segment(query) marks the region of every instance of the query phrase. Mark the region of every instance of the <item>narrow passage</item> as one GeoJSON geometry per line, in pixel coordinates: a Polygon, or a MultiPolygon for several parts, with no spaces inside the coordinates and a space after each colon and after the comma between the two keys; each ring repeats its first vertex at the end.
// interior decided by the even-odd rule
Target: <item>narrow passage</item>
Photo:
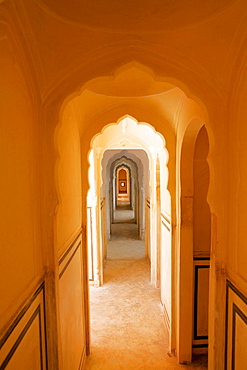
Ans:
{"type": "Polygon", "coordinates": [[[144,243],[137,238],[137,224],[112,224],[112,237],[108,246],[108,258],[104,272],[104,286],[99,288],[91,287],[91,353],[86,362],[85,370],[152,369],[158,370],[165,369],[190,369],[193,367],[176,364],[176,358],[167,356],[168,348],[168,334],[164,325],[159,296],[159,291],[150,284],[150,265],[145,255],[144,243]]]}

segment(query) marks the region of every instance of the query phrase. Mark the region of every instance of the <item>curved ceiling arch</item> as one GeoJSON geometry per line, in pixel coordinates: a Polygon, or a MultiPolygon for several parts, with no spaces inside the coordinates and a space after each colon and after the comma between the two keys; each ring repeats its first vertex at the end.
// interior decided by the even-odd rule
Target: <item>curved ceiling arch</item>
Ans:
{"type": "MultiPolygon", "coordinates": [[[[87,124],[91,131],[95,130],[94,135],[110,122],[115,121],[120,117],[128,114],[143,122],[150,122],[153,127],[159,127],[158,132],[162,128],[162,134],[175,135],[177,121],[176,116],[184,99],[189,100],[184,91],[172,83],[168,82],[163,78],[155,76],[153,71],[146,66],[136,62],[133,62],[119,68],[112,76],[100,77],[94,79],[90,81],[84,86],[84,90],[76,97],[72,100],[78,112],[80,118],[81,132],[85,133],[87,124]]],[[[206,116],[206,110],[204,106],[200,105],[203,115],[206,116]]]]}
{"type": "MultiPolygon", "coordinates": [[[[198,106],[198,112],[200,111],[202,117],[207,119],[207,109],[201,101],[197,102],[188,98],[186,92],[180,88],[181,82],[176,86],[174,79],[161,77],[146,65],[135,61],[132,61],[120,67],[104,77],[100,76],[100,81],[104,83],[110,79],[113,80],[129,71],[138,70],[140,71],[140,76],[147,75],[147,83],[158,83],[158,89],[163,84],[167,87],[175,86],[175,88],[169,89],[164,93],[165,101],[161,95],[152,97],[119,97],[110,97],[87,92],[93,96],[92,100],[83,99],[83,93],[85,93],[85,86],[90,88],[90,81],[81,89],[70,96],[64,102],[60,114],[61,117],[66,106],[70,103],[76,111],[77,116],[81,126],[80,132],[83,137],[86,144],[83,148],[83,152],[88,153],[90,149],[90,143],[95,136],[110,122],[118,122],[119,118],[127,114],[130,115],[140,122],[149,122],[156,131],[161,133],[166,139],[169,153],[172,147],[175,135],[175,126],[179,122],[181,105],[187,106],[184,102],[193,101],[194,105],[198,106]],[[169,96],[173,100],[174,106],[169,100],[169,96]],[[174,94],[178,94],[174,100],[174,94]]],[[[52,119],[49,126],[50,130],[56,122],[54,115],[54,106],[52,110],[47,109],[47,115],[51,115],[52,119]]],[[[157,93],[156,84],[153,92],[157,93]]],[[[91,84],[95,87],[96,80],[91,84]]],[[[124,79],[120,79],[122,84],[124,79]]],[[[60,99],[61,95],[56,98],[60,99]]]]}
{"type": "MultiPolygon", "coordinates": [[[[44,103],[47,108],[46,113],[47,120],[51,120],[50,124],[54,124],[54,113],[61,115],[67,104],[75,99],[78,100],[82,95],[87,93],[87,89],[91,81],[98,79],[102,86],[102,80],[104,80],[104,84],[112,84],[117,70],[125,71],[132,68],[136,68],[140,70],[152,71],[145,74],[154,79],[152,83],[156,84],[156,88],[151,89],[151,95],[163,94],[160,89],[162,85],[166,86],[164,93],[171,90],[167,88],[173,86],[179,89],[189,98],[194,100],[202,109],[205,113],[207,111],[206,106],[203,101],[209,104],[208,99],[215,102],[215,99],[222,101],[222,98],[212,77],[203,71],[196,72],[197,66],[189,68],[184,64],[178,63],[173,59],[164,58],[159,54],[151,52],[147,52],[147,48],[129,47],[120,48],[118,44],[118,49],[107,49],[107,56],[105,51],[103,55],[99,55],[93,60],[92,64],[89,58],[87,65],[83,64],[69,69],[53,87],[51,87],[48,93],[44,98],[44,103]],[[133,59],[133,53],[136,55],[133,59]]],[[[126,99],[133,100],[140,98],[140,96],[121,96],[126,99]]],[[[101,96],[108,96],[98,87],[101,96]]],[[[116,101],[120,96],[114,96],[116,101]]],[[[97,99],[97,94],[94,94],[94,98],[97,99]]],[[[138,91],[134,94],[138,95],[138,91]]]]}
{"type": "Polygon", "coordinates": [[[115,172],[116,175],[119,169],[120,170],[124,170],[126,172],[128,171],[129,176],[131,177],[131,172],[132,174],[131,168],[127,163],[127,161],[124,161],[124,162],[117,165],[117,167],[116,167],[114,172],[115,172]]]}
{"type": "Polygon", "coordinates": [[[125,167],[129,169],[129,172],[131,176],[133,175],[137,177],[138,177],[138,166],[136,162],[133,159],[129,158],[125,155],[120,157],[114,161],[109,161],[110,169],[110,173],[111,179],[113,178],[113,174],[116,173],[117,170],[122,167],[125,167]]]}
{"type": "Polygon", "coordinates": [[[145,149],[150,156],[151,150],[156,150],[164,148],[166,143],[164,137],[160,134],[149,124],[143,123],[138,121],[132,117],[127,115],[121,118],[115,123],[104,126],[102,131],[93,137],[91,146],[101,153],[108,149],[119,149],[123,148],[130,149],[145,149]]]}
{"type": "MultiPolygon", "coordinates": [[[[103,158],[103,160],[106,160],[107,164],[106,163],[107,169],[111,169],[112,164],[115,163],[123,158],[130,161],[138,165],[140,169],[142,165],[142,160],[139,158],[138,153],[141,151],[139,150],[130,150],[125,149],[121,150],[109,150],[105,151],[103,158]],[[105,158],[108,152],[108,154],[110,154],[109,158],[105,158]],[[114,153],[113,155],[111,154],[114,153]]],[[[148,159],[146,152],[143,149],[142,151],[141,149],[142,153],[145,153],[146,159],[147,161],[148,159]]]]}
{"type": "Polygon", "coordinates": [[[117,178],[117,175],[118,169],[127,168],[129,172],[129,174],[130,180],[134,180],[134,182],[140,183],[140,181],[139,176],[141,171],[138,171],[138,168],[139,170],[143,170],[142,167],[143,167],[141,162],[141,168],[138,167],[137,163],[131,159],[124,156],[125,157],[121,157],[117,160],[113,162],[112,163],[110,167],[109,180],[112,181],[114,177],[117,178]]]}
{"type": "Polygon", "coordinates": [[[93,94],[114,97],[125,97],[129,98],[148,97],[165,94],[177,88],[174,84],[162,80],[162,78],[157,78],[151,69],[137,62],[131,62],[117,69],[112,76],[103,76],[94,78],[85,84],[84,88],[93,94]]]}
{"type": "Polygon", "coordinates": [[[52,16],[58,18],[64,22],[72,23],[85,28],[93,30],[102,30],[110,32],[146,32],[144,33],[166,31],[186,28],[205,21],[210,18],[214,17],[235,2],[235,0],[224,0],[217,2],[214,0],[208,0],[206,7],[200,0],[191,1],[189,0],[178,0],[174,2],[167,0],[160,1],[156,0],[149,2],[144,2],[140,0],[133,1],[129,0],[123,2],[111,0],[99,0],[96,2],[89,2],[85,0],[72,0],[69,2],[65,0],[36,0],[37,3],[52,16]]]}
{"type": "Polygon", "coordinates": [[[123,117],[127,116],[132,117],[139,122],[148,122],[156,131],[161,133],[166,138],[173,138],[175,134],[174,128],[163,110],[159,109],[155,103],[139,101],[137,102],[127,102],[126,100],[120,101],[105,107],[105,109],[97,111],[91,117],[87,119],[87,127],[84,128],[81,133],[84,135],[87,134],[90,129],[91,135],[90,140],[98,133],[102,131],[104,127],[111,123],[115,122],[119,122],[119,117],[123,117]]]}
{"type": "MultiPolygon", "coordinates": [[[[141,179],[144,174],[143,165],[147,170],[149,167],[149,161],[148,156],[145,150],[141,149],[137,150],[129,150],[126,149],[122,150],[105,150],[102,160],[102,184],[107,183],[108,180],[112,179],[114,167],[115,167],[119,164],[128,163],[132,169],[134,174],[136,172],[136,177],[139,181],[138,175],[141,179]]],[[[147,183],[149,180],[149,170],[146,174],[148,178],[147,183]]]]}
{"type": "MultiPolygon", "coordinates": [[[[147,157],[147,165],[146,169],[148,170],[151,159],[155,157],[157,152],[163,152],[166,165],[169,158],[169,154],[165,147],[165,140],[163,136],[155,131],[155,130],[151,125],[139,123],[131,117],[126,116],[119,119],[117,123],[108,125],[103,128],[102,132],[98,133],[92,140],[91,146],[94,151],[98,161],[100,161],[102,169],[105,168],[105,153],[113,149],[121,151],[123,149],[129,150],[144,151],[147,157]]],[[[113,159],[119,161],[119,154],[109,162],[113,163],[113,159]]],[[[100,181],[100,187],[104,182],[104,174],[100,181]]]]}

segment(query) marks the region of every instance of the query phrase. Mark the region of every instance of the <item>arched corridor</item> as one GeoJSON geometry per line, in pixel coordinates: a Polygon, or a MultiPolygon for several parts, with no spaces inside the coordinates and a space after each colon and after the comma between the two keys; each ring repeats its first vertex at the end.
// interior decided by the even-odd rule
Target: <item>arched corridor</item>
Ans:
{"type": "MultiPolygon", "coordinates": [[[[89,264],[92,269],[90,280],[94,298],[98,294],[93,287],[102,288],[113,306],[118,305],[119,311],[119,322],[121,322],[121,304],[117,303],[115,292],[111,298],[111,288],[107,291],[110,281],[105,282],[109,265],[117,272],[120,265],[115,266],[116,261],[138,259],[146,261],[146,268],[143,273],[156,292],[156,307],[163,316],[162,326],[166,333],[165,338],[160,338],[159,343],[166,342],[166,351],[171,353],[174,327],[172,323],[172,315],[176,302],[171,300],[172,292],[172,281],[175,277],[171,251],[171,204],[169,192],[166,188],[168,181],[167,163],[169,154],[164,149],[165,140],[150,127],[142,124],[138,124],[129,116],[119,120],[117,125],[108,125],[93,141],[90,156],[89,180],[91,185],[88,195],[88,208],[92,214],[88,218],[89,232],[88,236],[89,264]],[[96,240],[94,236],[95,230],[101,230],[96,240]],[[140,246],[140,251],[136,248],[136,244],[140,246]],[[121,184],[124,189],[121,193],[121,184]]],[[[189,143],[192,156],[191,160],[192,176],[188,173],[182,176],[181,184],[183,195],[186,187],[183,182],[186,175],[187,181],[194,183],[197,190],[194,195],[194,206],[191,210],[193,217],[200,226],[200,231],[196,225],[191,225],[192,233],[199,235],[198,255],[194,251],[195,261],[195,267],[189,267],[188,259],[192,258],[188,248],[184,255],[186,260],[184,268],[188,275],[192,274],[191,279],[184,277],[181,287],[187,298],[186,310],[182,312],[181,318],[187,326],[181,334],[182,339],[186,330],[186,340],[181,340],[181,348],[186,348],[188,359],[192,360],[192,352],[201,354],[205,354],[208,343],[207,333],[208,309],[208,287],[209,281],[208,274],[202,273],[207,265],[209,272],[210,248],[204,238],[208,238],[210,247],[210,225],[202,212],[206,200],[209,172],[206,173],[206,185],[202,175],[202,169],[207,165],[206,158],[208,150],[208,141],[204,138],[206,134],[205,127],[198,124],[198,129],[193,138],[189,143]],[[194,150],[194,146],[200,138],[199,151],[194,150]],[[193,330],[195,334],[190,343],[187,339],[193,330]],[[194,326],[189,317],[194,315],[196,319],[194,326]],[[202,243],[208,246],[203,254],[202,243]],[[194,299],[190,292],[194,291],[197,295],[194,299]],[[197,176],[200,180],[197,187],[197,176]],[[189,294],[192,302],[188,302],[189,294]],[[205,237],[200,239],[204,232],[205,237]]],[[[131,267],[126,269],[126,276],[122,276],[123,281],[118,280],[119,287],[114,286],[124,297],[129,295],[128,287],[135,284],[135,271],[131,267]]],[[[95,327],[102,322],[104,327],[104,318],[99,315],[93,319],[95,327]]],[[[146,296],[146,313],[152,306],[152,300],[146,296]]],[[[110,315],[111,310],[106,300],[106,311],[115,323],[114,314],[110,315]]],[[[134,312],[129,312],[128,317],[135,321],[135,316],[134,312]]],[[[142,300],[142,295],[140,291],[134,300],[142,300]]],[[[93,298],[91,308],[93,313],[95,309],[93,298]]],[[[162,367],[166,365],[162,362],[156,366],[162,367]]],[[[143,318],[144,322],[148,322],[149,318],[143,318]]],[[[148,288],[143,286],[143,293],[148,288]]],[[[182,150],[182,167],[183,165],[183,148],[182,150]]],[[[139,269],[136,262],[134,267],[139,269]]],[[[110,335],[106,330],[105,336],[110,335]]],[[[105,345],[103,350],[108,351],[105,345]]],[[[125,301],[123,297],[119,302],[125,301]]],[[[139,333],[143,341],[143,335],[139,333]]],[[[186,243],[190,242],[187,237],[186,243]]],[[[101,332],[100,337],[105,335],[101,332]]],[[[118,343],[122,342],[120,337],[118,343]]],[[[103,311],[103,301],[101,307],[103,311]]]]}
{"type": "MultiPolygon", "coordinates": [[[[195,354],[208,354],[208,370],[244,370],[247,362],[247,268],[246,236],[247,222],[246,168],[247,104],[247,17],[246,0],[199,1],[195,0],[162,1],[100,0],[94,2],[71,0],[0,0],[0,149],[1,153],[0,210],[1,231],[0,306],[0,369],[65,370],[82,370],[94,345],[91,341],[89,288],[99,295],[109,287],[111,266],[116,262],[111,245],[119,240],[115,233],[123,228],[121,219],[126,213],[124,226],[134,229],[150,268],[143,272],[151,295],[156,292],[167,336],[163,349],[175,356],[168,359],[174,368],[192,363],[195,354]]],[[[156,345],[153,337],[151,347],[156,345]]]]}
{"type": "MultiPolygon", "coordinates": [[[[89,267],[94,265],[90,280],[94,282],[95,286],[101,286],[103,282],[103,266],[107,256],[106,240],[110,237],[112,226],[117,222],[116,216],[119,212],[120,203],[128,200],[130,211],[133,211],[133,222],[137,224],[139,238],[146,241],[146,252],[151,264],[151,280],[154,285],[158,285],[158,256],[157,235],[161,233],[162,227],[157,231],[157,223],[161,216],[161,210],[157,216],[156,203],[156,192],[152,190],[156,188],[156,162],[162,159],[161,174],[161,185],[163,189],[161,200],[163,213],[167,214],[168,224],[171,218],[171,209],[170,196],[167,189],[168,177],[167,163],[168,157],[164,137],[154,131],[151,125],[136,122],[133,118],[127,116],[118,120],[117,124],[108,125],[103,129],[101,134],[97,135],[92,142],[92,149],[89,156],[90,160],[89,180],[90,186],[87,199],[89,212],[88,223],[88,232],[92,234],[88,236],[89,267]],[[126,193],[120,193],[119,190],[121,183],[125,184],[124,180],[119,179],[122,170],[126,179],[126,193]],[[129,196],[123,200],[123,194],[129,196]]],[[[171,237],[165,234],[160,237],[160,243],[164,243],[165,236],[167,248],[171,250],[171,237]]],[[[169,266],[166,270],[167,285],[172,278],[167,275],[171,274],[171,262],[167,262],[169,266]]],[[[169,287],[166,298],[170,305],[169,287]]],[[[167,261],[169,261],[169,255],[167,254],[167,261]]]]}

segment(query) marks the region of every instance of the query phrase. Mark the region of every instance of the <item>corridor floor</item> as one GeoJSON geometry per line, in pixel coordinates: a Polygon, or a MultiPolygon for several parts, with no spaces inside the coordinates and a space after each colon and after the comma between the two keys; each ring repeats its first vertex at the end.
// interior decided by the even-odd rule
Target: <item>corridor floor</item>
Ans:
{"type": "Polygon", "coordinates": [[[118,201],[118,206],[117,206],[115,211],[114,212],[114,223],[134,223],[134,211],[132,210],[129,202],[124,202],[118,201]]]}
{"type": "Polygon", "coordinates": [[[196,364],[192,366],[178,365],[175,358],[168,355],[168,337],[163,320],[159,297],[159,291],[152,286],[149,281],[149,271],[150,267],[148,261],[145,257],[144,243],[137,238],[137,224],[116,224],[111,226],[113,235],[108,246],[108,258],[104,272],[104,285],[99,288],[91,287],[91,355],[87,358],[85,370],[94,370],[142,369],[146,370],[153,369],[157,370],[166,369],[207,369],[202,365],[196,364]]]}

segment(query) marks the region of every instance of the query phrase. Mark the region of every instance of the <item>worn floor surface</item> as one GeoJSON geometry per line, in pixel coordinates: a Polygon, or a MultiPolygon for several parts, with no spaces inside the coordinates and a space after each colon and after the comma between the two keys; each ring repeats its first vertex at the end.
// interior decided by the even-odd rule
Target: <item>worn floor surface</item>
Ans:
{"type": "Polygon", "coordinates": [[[131,208],[129,203],[123,202],[118,202],[119,205],[117,206],[113,216],[114,222],[115,223],[133,223],[134,221],[134,212],[131,208]]]}
{"type": "Polygon", "coordinates": [[[159,291],[152,286],[149,281],[150,268],[148,261],[145,257],[144,243],[137,239],[137,226],[133,224],[117,224],[112,227],[113,235],[108,247],[108,260],[105,267],[104,276],[104,285],[99,288],[91,287],[91,354],[87,359],[85,369],[91,370],[141,369],[145,370],[178,369],[207,369],[198,363],[192,366],[178,365],[175,358],[168,355],[168,334],[165,328],[160,304],[159,291]]]}

